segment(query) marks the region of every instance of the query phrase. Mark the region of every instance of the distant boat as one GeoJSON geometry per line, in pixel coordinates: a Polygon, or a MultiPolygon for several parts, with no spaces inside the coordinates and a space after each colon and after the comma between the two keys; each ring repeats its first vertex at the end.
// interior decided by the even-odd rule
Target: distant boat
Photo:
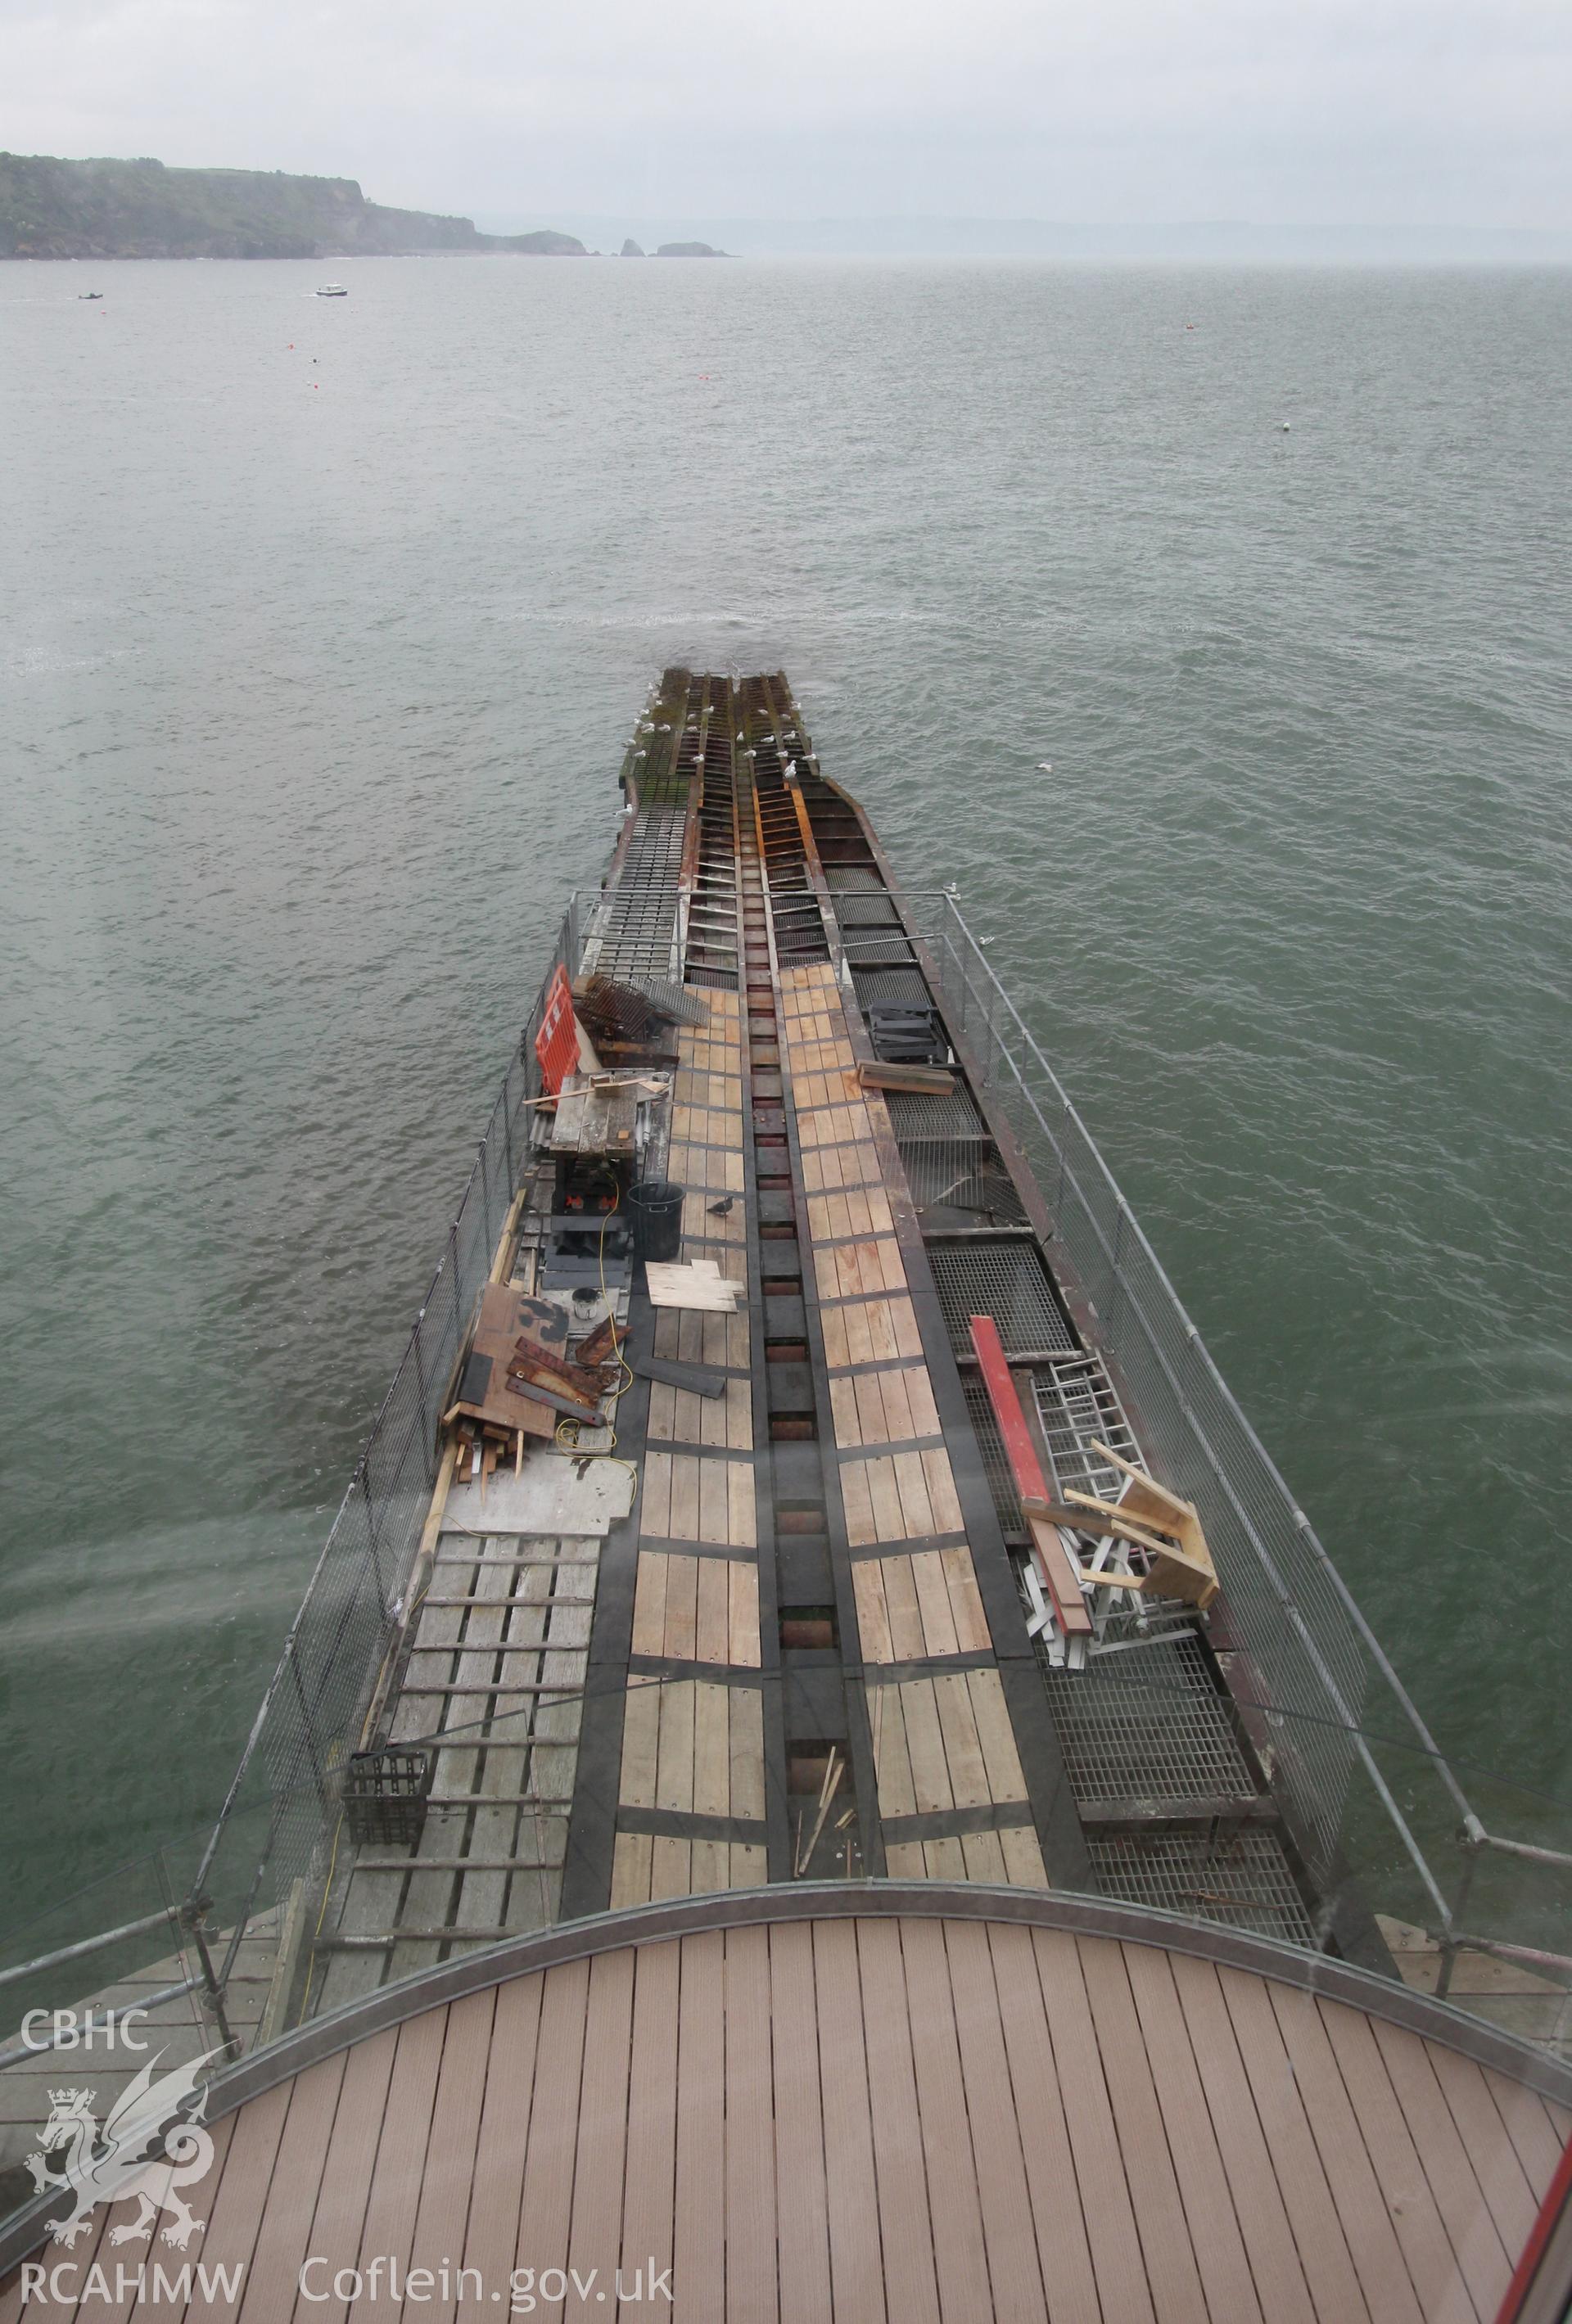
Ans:
{"type": "Polygon", "coordinates": [[[348,295],[347,287],[333,283],[318,286],[316,295],[319,297],[344,297],[348,295]]]}
{"type": "Polygon", "coordinates": [[[102,300],[104,294],[96,291],[92,292],[77,294],[79,300],[94,301],[102,300]]]}

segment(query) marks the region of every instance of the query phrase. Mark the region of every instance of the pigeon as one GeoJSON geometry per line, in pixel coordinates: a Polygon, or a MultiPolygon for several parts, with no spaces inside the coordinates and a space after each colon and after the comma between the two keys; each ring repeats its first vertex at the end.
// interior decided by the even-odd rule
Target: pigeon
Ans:
{"type": "Polygon", "coordinates": [[[735,1206],[735,1195],[726,1195],[724,1199],[708,1205],[708,1215],[720,1217],[727,1215],[735,1206]]]}

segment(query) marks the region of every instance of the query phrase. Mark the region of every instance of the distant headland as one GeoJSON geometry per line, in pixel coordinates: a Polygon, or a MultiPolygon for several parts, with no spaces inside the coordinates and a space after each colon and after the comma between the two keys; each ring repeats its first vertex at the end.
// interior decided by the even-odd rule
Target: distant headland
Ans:
{"type": "Polygon", "coordinates": [[[483,234],[468,217],[427,214],[367,202],[356,180],[238,170],[167,167],[155,160],[69,160],[0,152],[0,259],[319,259],[341,256],[469,254],[580,258],[590,254],[579,238],[550,230],[514,235],[483,234]]]}

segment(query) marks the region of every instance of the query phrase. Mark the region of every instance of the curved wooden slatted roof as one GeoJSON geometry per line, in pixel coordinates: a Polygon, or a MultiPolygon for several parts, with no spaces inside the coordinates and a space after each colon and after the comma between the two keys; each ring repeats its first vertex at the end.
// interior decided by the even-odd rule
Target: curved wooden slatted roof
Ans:
{"type": "MultiPolygon", "coordinates": [[[[173,2301],[134,2291],[147,2244],[114,2245],[133,2207],[100,2210],[73,2252],[46,2249],[42,2264],[129,2277],[93,2316],[309,2319],[616,2313],[615,2271],[671,2282],[634,2311],[697,2319],[1055,2319],[1091,2324],[1370,2324],[1490,2321],[1572,2123],[1553,2095],[1555,2070],[1421,1997],[1233,1934],[1055,1896],[888,1884],[703,1898],[561,1929],[383,1991],[245,2062],[215,2091],[217,2161],[192,2202],[205,2224],[188,2252],[151,2251],[176,2282],[182,2258],[241,2273],[173,2301]]],[[[0,2291],[0,2324],[23,2312],[16,2274],[0,2291]]]]}

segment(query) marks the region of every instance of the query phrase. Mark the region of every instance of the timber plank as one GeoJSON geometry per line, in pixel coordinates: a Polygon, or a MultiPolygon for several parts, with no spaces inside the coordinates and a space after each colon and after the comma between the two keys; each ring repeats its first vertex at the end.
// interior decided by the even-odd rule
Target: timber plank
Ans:
{"type": "MultiPolygon", "coordinates": [[[[1140,2028],[1209,2315],[1258,2324],[1263,2313],[1191,2046],[1181,2005],[1165,1956],[1154,1948],[1129,1944],[1119,1949],[1140,2028]]],[[[1266,2324],[1277,2324],[1277,2312],[1269,2309],[1266,2324]]]]}
{"type": "Polygon", "coordinates": [[[598,1955],[590,1965],[569,2243],[569,2264],[580,2279],[611,2286],[619,2260],[627,2151],[635,1954],[632,1949],[598,1955]]]}
{"type": "MultiPolygon", "coordinates": [[[[1167,2324],[1166,2311],[1156,2311],[1144,2242],[1140,2236],[1124,2158],[1073,1938],[1059,1931],[1021,1931],[1032,1952],[1050,2034],[1045,2037],[1060,2099],[1088,2243],[1105,2318],[1150,2324],[1155,2314],[1167,2324]]],[[[1009,1959],[998,1940],[1014,1936],[1014,1931],[993,1931],[996,1962],[1009,1959]]],[[[1014,2012],[1006,2011],[1007,2034],[1014,2012]]]]}
{"type": "Polygon", "coordinates": [[[910,2007],[901,1954],[901,1930],[892,1922],[861,1921],[855,1924],[877,2195],[888,2314],[898,2324],[938,2324],[940,2313],[934,2256],[935,2227],[927,2190],[911,2039],[910,2007]]]}
{"type": "MultiPolygon", "coordinates": [[[[1027,2180],[1033,2160],[1023,2152],[1022,2124],[1009,2098],[1010,2080],[1002,2015],[985,1924],[951,1922],[939,1930],[950,1966],[948,2006],[953,2012],[964,2106],[969,2118],[994,2315],[1004,2324],[1035,2324],[1056,2310],[1042,2273],[1027,2180]]],[[[970,1843],[962,1843],[970,1864],[970,1843]]]]}
{"type": "Polygon", "coordinates": [[[1216,1972],[1281,2190],[1321,2324],[1342,2324],[1345,2318],[1364,2319],[1370,2314],[1328,2186],[1317,2143],[1294,2082],[1269,1997],[1255,1979],[1219,1967],[1216,1972]]]}
{"type": "Polygon", "coordinates": [[[724,1817],[732,1813],[729,1734],[730,1689],[700,1682],[694,1688],[695,1717],[693,1810],[696,1814],[724,1817]]]}
{"type": "Polygon", "coordinates": [[[680,1991],[679,2022],[673,2267],[675,2282],[680,2285],[684,2324],[719,2324],[725,2314],[726,2207],[724,1939],[720,1932],[702,1932],[680,1940],[680,1991]]]}
{"type": "Polygon", "coordinates": [[[763,1698],[755,1686],[737,1686],[724,1691],[728,1700],[731,1766],[730,1812],[733,1817],[762,1820],[765,1814],[763,1698]]]}
{"type": "Polygon", "coordinates": [[[965,1674],[938,1675],[930,1682],[942,1736],[948,1776],[957,1807],[987,1804],[992,1794],[965,1674]]]}
{"type": "Polygon", "coordinates": [[[1402,2251],[1425,2324],[1477,2324],[1477,2314],[1364,2013],[1321,1999],[1318,2005],[1324,2028],[1351,2105],[1358,2119],[1366,2152],[1402,2251]]]}
{"type": "Polygon", "coordinates": [[[828,2143],[817,2042],[804,2035],[815,2024],[816,1999],[812,1927],[804,1924],[774,1926],[768,1931],[769,1990],[766,2007],[772,2042],[772,2075],[774,2116],[774,2192],[776,2218],[783,2226],[778,2236],[781,2310],[790,2324],[828,2324],[832,2312],[828,2230],[828,2143]]]}
{"type": "Polygon", "coordinates": [[[693,1806],[695,1721],[693,1681],[670,1681],[652,1690],[660,1697],[660,1720],[654,1805],[664,1810],[691,1813],[693,1806]]]}
{"type": "MultiPolygon", "coordinates": [[[[542,2271],[567,2264],[577,2142],[576,2134],[586,2039],[590,1962],[582,1959],[556,1965],[543,1971],[535,2070],[536,2092],[546,2101],[532,2107],[519,2227],[517,2263],[542,2271]]],[[[561,2303],[542,2302],[537,2315],[561,2314],[561,2303]]]]}
{"type": "Polygon", "coordinates": [[[1006,1877],[1012,1886],[1046,1890],[1050,1886],[1036,1831],[1030,1826],[1002,1828],[998,1835],[1004,1862],[1006,1877]]]}
{"type": "Polygon", "coordinates": [[[993,1644],[976,1582],[971,1551],[964,1545],[938,1552],[945,1579],[957,1642],[957,1651],[962,1653],[986,1650],[993,1644]]]}
{"type": "Polygon", "coordinates": [[[1469,2291],[1482,2316],[1493,2316],[1511,2278],[1512,2264],[1435,2072],[1429,2046],[1419,2036],[1372,2019],[1372,2028],[1432,2191],[1444,2218],[1469,2291]]]}
{"type": "Polygon", "coordinates": [[[771,2048],[770,1932],[762,1928],[727,1930],[725,1940],[726,2272],[727,2313],[763,2324],[778,2316],[773,2082],[771,2048]]]}
{"type": "Polygon", "coordinates": [[[669,1941],[639,1948],[635,1956],[626,2146],[627,2167],[622,2224],[621,2264],[631,2284],[633,2269],[652,2264],[658,2273],[671,2265],[674,2220],[680,1942],[669,1941]]]}
{"type": "Polygon", "coordinates": [[[935,1812],[955,1805],[943,1734],[932,1680],[920,1679],[901,1683],[894,1690],[900,1696],[918,1813],[935,1812]]]}
{"type": "Polygon", "coordinates": [[[997,1670],[973,1670],[965,1674],[993,1798],[997,1802],[1025,1801],[1028,1794],[997,1670]]]}
{"type": "Polygon", "coordinates": [[[1023,2278],[1004,2275],[1008,2255],[1000,2253],[993,2264],[985,2240],[979,2173],[966,2104],[944,1926],[936,1921],[912,1918],[901,1924],[901,1948],[933,2234],[935,2266],[942,2313],[957,2317],[976,2309],[984,2287],[993,2280],[993,2314],[1023,2317],[1031,2312],[1022,2305],[1023,2278]],[[1001,2303],[1000,2283],[1008,2282],[1011,2298],[1001,2303]]]}
{"type": "Polygon", "coordinates": [[[895,1658],[886,1606],[883,1561],[869,1559],[857,1562],[852,1567],[859,1638],[864,1659],[875,1663],[888,1663],[895,1658]]]}

